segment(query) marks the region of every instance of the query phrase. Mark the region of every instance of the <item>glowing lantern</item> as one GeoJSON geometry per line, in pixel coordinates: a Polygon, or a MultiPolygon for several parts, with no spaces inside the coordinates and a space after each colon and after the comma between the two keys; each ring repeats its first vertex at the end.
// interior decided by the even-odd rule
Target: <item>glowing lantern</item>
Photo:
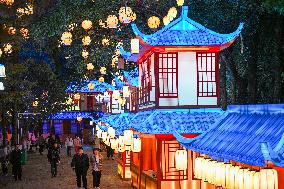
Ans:
{"type": "Polygon", "coordinates": [[[4,86],[3,82],[0,82],[0,91],[3,91],[5,89],[4,86]]]}
{"type": "Polygon", "coordinates": [[[202,160],[205,158],[199,157],[197,158],[196,158],[194,162],[195,162],[194,173],[195,178],[200,179],[202,178],[202,171],[201,173],[202,169],[202,160]]]}
{"type": "Polygon", "coordinates": [[[232,166],[230,170],[230,177],[229,188],[233,188],[238,186],[238,172],[240,168],[239,166],[232,166]]]}
{"type": "Polygon", "coordinates": [[[134,138],[133,141],[133,147],[132,151],[136,153],[141,152],[141,139],[139,138],[134,138]]]}
{"type": "Polygon", "coordinates": [[[69,97],[66,101],[67,106],[68,105],[72,104],[73,101],[72,98],[69,97]]]}
{"type": "Polygon", "coordinates": [[[258,171],[254,173],[253,176],[253,189],[260,189],[261,176],[259,171],[258,171]]]}
{"type": "Polygon", "coordinates": [[[38,101],[34,101],[32,104],[33,107],[37,107],[38,105],[38,101]]]}
{"type": "Polygon", "coordinates": [[[168,18],[169,16],[170,20],[174,20],[172,19],[176,18],[177,14],[178,13],[176,8],[175,7],[171,7],[173,8],[170,8],[168,12],[168,18]]]}
{"type": "Polygon", "coordinates": [[[5,1],[0,1],[0,3],[4,3],[9,6],[13,5],[14,1],[15,0],[3,0],[5,1]]]}
{"type": "Polygon", "coordinates": [[[131,39],[131,52],[134,53],[139,53],[139,39],[131,39]]]}
{"type": "Polygon", "coordinates": [[[269,168],[264,168],[266,169],[261,169],[260,172],[260,188],[271,189],[278,189],[278,178],[277,171],[273,169],[269,168]]]}
{"type": "Polygon", "coordinates": [[[124,106],[126,102],[126,99],[122,98],[119,98],[118,100],[118,104],[121,104],[119,105],[124,106]]]}
{"type": "Polygon", "coordinates": [[[225,177],[225,186],[227,189],[230,185],[230,174],[231,174],[230,170],[231,170],[233,166],[231,164],[227,163],[225,163],[226,176],[225,177]]]}
{"type": "Polygon", "coordinates": [[[106,68],[105,67],[101,67],[100,69],[100,73],[104,75],[106,74],[106,68]]]}
{"type": "Polygon", "coordinates": [[[133,131],[131,130],[125,130],[124,133],[124,138],[125,150],[130,151],[132,149],[133,139],[133,131]]]}
{"type": "Polygon", "coordinates": [[[123,86],[123,97],[125,97],[125,98],[130,96],[129,86],[123,86]]]}
{"type": "Polygon", "coordinates": [[[91,39],[90,36],[84,36],[82,40],[83,45],[87,46],[88,45],[91,43],[91,39]]]}
{"type": "Polygon", "coordinates": [[[90,121],[90,125],[93,126],[94,122],[92,121],[90,121]]]}
{"type": "Polygon", "coordinates": [[[124,152],[125,150],[124,136],[119,136],[118,143],[118,151],[120,152],[124,152]]]}
{"type": "Polygon", "coordinates": [[[255,172],[253,171],[246,171],[244,177],[244,188],[248,189],[246,188],[252,188],[253,189],[253,176],[255,172]]]}
{"type": "Polygon", "coordinates": [[[112,97],[117,100],[118,98],[119,100],[120,94],[119,90],[114,90],[113,93],[112,97]]]}
{"type": "Polygon", "coordinates": [[[102,140],[105,141],[106,141],[108,135],[107,132],[103,131],[102,134],[102,140]]]}
{"type": "Polygon", "coordinates": [[[180,6],[182,6],[184,4],[184,0],[175,0],[177,1],[177,5],[180,6]]]}
{"type": "Polygon", "coordinates": [[[216,185],[219,186],[225,186],[226,170],[226,165],[222,162],[218,162],[216,168],[216,185]]]}
{"type": "Polygon", "coordinates": [[[110,146],[110,138],[108,134],[107,137],[104,142],[106,142],[104,143],[108,146],[110,146]]]}
{"type": "Polygon", "coordinates": [[[166,15],[163,19],[163,22],[165,26],[169,24],[171,21],[169,17],[167,16],[166,15]]]}
{"type": "Polygon", "coordinates": [[[109,45],[110,43],[109,44],[109,39],[105,38],[103,39],[102,40],[102,45],[105,46],[109,45]]]}
{"type": "Polygon", "coordinates": [[[115,130],[111,127],[109,127],[108,130],[108,134],[110,138],[114,138],[115,136],[115,130]]]}
{"type": "Polygon", "coordinates": [[[187,150],[181,149],[179,150],[177,150],[175,154],[175,159],[176,169],[179,170],[184,170],[184,172],[187,168],[187,158],[188,160],[187,154],[187,150]]]}
{"type": "Polygon", "coordinates": [[[5,66],[1,64],[0,65],[0,77],[6,77],[5,72],[5,66]]]}
{"type": "Polygon", "coordinates": [[[119,21],[122,23],[127,24],[135,20],[136,19],[136,15],[132,10],[130,7],[121,7],[119,11],[119,21]]]}
{"type": "Polygon", "coordinates": [[[78,116],[77,119],[78,122],[81,122],[83,118],[80,116],[78,116]]]}
{"type": "Polygon", "coordinates": [[[22,28],[21,27],[20,32],[24,39],[25,37],[25,39],[29,38],[29,30],[25,28],[22,28]]]}
{"type": "Polygon", "coordinates": [[[79,95],[78,93],[74,95],[74,99],[76,100],[80,100],[80,93],[79,95]]]}
{"type": "Polygon", "coordinates": [[[107,22],[106,20],[107,23],[107,27],[109,28],[113,28],[111,29],[116,28],[117,28],[118,22],[118,20],[116,16],[114,15],[109,15],[107,18],[107,22]]]}
{"type": "Polygon", "coordinates": [[[82,28],[86,30],[90,30],[92,27],[92,21],[88,20],[84,20],[82,23],[82,28]]]}
{"type": "MultiPolygon", "coordinates": [[[[244,168],[240,168],[238,171],[236,177],[237,175],[237,185],[239,189],[245,189],[244,187],[245,181],[244,183],[245,179],[245,174],[248,170],[244,168]]],[[[236,187],[236,184],[235,185],[236,187]]]]}
{"type": "Polygon", "coordinates": [[[217,161],[212,160],[208,159],[210,160],[206,161],[206,163],[203,168],[203,171],[205,171],[205,174],[204,179],[210,183],[213,184],[217,183],[216,182],[216,173],[217,161]]]}
{"type": "Polygon", "coordinates": [[[8,54],[12,53],[12,45],[8,43],[6,44],[4,44],[3,47],[4,47],[3,51],[8,54]]]}
{"type": "Polygon", "coordinates": [[[100,82],[104,82],[104,77],[100,77],[99,80],[100,82]]]}
{"type": "Polygon", "coordinates": [[[102,130],[98,129],[100,130],[97,130],[97,136],[98,138],[102,138],[102,130]]]}
{"type": "Polygon", "coordinates": [[[89,90],[93,90],[95,86],[94,83],[89,83],[88,86],[89,90]]]}
{"type": "Polygon", "coordinates": [[[93,70],[94,69],[94,65],[92,63],[88,63],[87,66],[87,70],[93,70]]]}
{"type": "Polygon", "coordinates": [[[72,41],[72,34],[69,32],[64,32],[61,37],[62,43],[65,45],[71,45],[72,41]]]}
{"type": "Polygon", "coordinates": [[[110,139],[111,147],[111,148],[115,150],[116,149],[118,148],[118,140],[113,138],[114,139],[110,139]]]}
{"type": "Polygon", "coordinates": [[[89,52],[85,50],[83,50],[82,53],[82,57],[85,59],[87,59],[89,55],[89,52]]]}
{"type": "Polygon", "coordinates": [[[0,57],[2,56],[2,52],[3,53],[1,49],[0,50],[0,57]]]}
{"type": "Polygon", "coordinates": [[[154,29],[158,28],[160,25],[160,19],[158,17],[154,16],[150,17],[148,20],[148,24],[149,28],[154,29]]]}
{"type": "Polygon", "coordinates": [[[9,27],[8,32],[9,35],[15,35],[16,33],[16,28],[12,27],[9,27]]]}

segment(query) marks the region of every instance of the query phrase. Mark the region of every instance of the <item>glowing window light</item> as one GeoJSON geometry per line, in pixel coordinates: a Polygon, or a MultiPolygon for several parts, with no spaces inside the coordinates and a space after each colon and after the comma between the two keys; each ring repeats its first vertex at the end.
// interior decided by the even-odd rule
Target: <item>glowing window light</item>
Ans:
{"type": "Polygon", "coordinates": [[[131,39],[131,52],[134,53],[138,54],[139,52],[139,39],[131,39]]]}
{"type": "Polygon", "coordinates": [[[141,152],[141,139],[139,138],[134,138],[133,141],[133,147],[132,151],[136,153],[141,152]]]}
{"type": "Polygon", "coordinates": [[[181,149],[180,149],[176,151],[175,155],[175,159],[176,169],[179,170],[183,170],[183,171],[187,170],[187,166],[188,160],[187,150],[181,149]]]}
{"type": "Polygon", "coordinates": [[[184,2],[184,0],[176,0],[178,6],[183,6],[184,2]]]}
{"type": "Polygon", "coordinates": [[[109,127],[108,130],[108,135],[109,135],[111,139],[115,137],[115,129],[113,127],[109,127]]]}
{"type": "Polygon", "coordinates": [[[84,20],[81,25],[82,25],[82,28],[86,30],[90,30],[92,27],[92,21],[88,20],[84,20]]]}
{"type": "Polygon", "coordinates": [[[149,28],[154,29],[158,28],[160,25],[160,18],[159,18],[155,16],[151,16],[148,20],[148,24],[149,28]]]}
{"type": "Polygon", "coordinates": [[[83,45],[86,46],[90,45],[91,41],[91,40],[90,36],[84,36],[82,40],[83,45]]]}
{"type": "Polygon", "coordinates": [[[109,15],[107,18],[107,22],[106,20],[107,24],[107,27],[112,29],[117,28],[118,22],[118,20],[116,16],[114,15],[109,15]]]}
{"type": "Polygon", "coordinates": [[[125,98],[130,96],[129,86],[123,86],[123,97],[125,98]]]}
{"type": "Polygon", "coordinates": [[[124,133],[124,138],[125,150],[130,151],[132,149],[133,141],[133,131],[131,130],[125,130],[124,133]]]}

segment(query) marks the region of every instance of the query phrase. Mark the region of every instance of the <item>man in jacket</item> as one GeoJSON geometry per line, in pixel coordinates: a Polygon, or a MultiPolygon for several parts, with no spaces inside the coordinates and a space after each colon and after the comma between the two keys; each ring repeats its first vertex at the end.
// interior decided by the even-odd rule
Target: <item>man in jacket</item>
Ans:
{"type": "Polygon", "coordinates": [[[57,167],[60,162],[60,156],[59,147],[57,143],[55,143],[54,146],[51,151],[51,156],[50,158],[51,162],[50,160],[51,168],[51,174],[52,176],[50,177],[56,177],[57,175],[57,167]]]}
{"type": "Polygon", "coordinates": [[[78,150],[78,153],[74,155],[71,164],[71,168],[72,166],[73,170],[75,169],[76,176],[77,182],[77,187],[80,188],[81,186],[81,180],[82,178],[83,186],[86,189],[87,189],[87,177],[86,179],[88,169],[89,167],[89,159],[87,155],[88,154],[84,154],[83,149],[81,146],[78,150]]]}
{"type": "Polygon", "coordinates": [[[15,149],[11,152],[11,156],[10,159],[11,157],[12,171],[16,182],[18,179],[21,180],[22,174],[21,157],[22,154],[20,149],[19,148],[19,144],[16,144],[15,149]]]}

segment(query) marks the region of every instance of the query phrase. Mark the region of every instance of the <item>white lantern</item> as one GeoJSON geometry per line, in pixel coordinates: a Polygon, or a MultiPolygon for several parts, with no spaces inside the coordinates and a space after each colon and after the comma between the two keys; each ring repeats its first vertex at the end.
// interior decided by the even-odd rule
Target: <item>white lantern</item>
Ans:
{"type": "Polygon", "coordinates": [[[94,122],[92,121],[90,121],[90,125],[93,126],[94,122]]]}
{"type": "Polygon", "coordinates": [[[133,141],[133,147],[132,151],[136,153],[141,152],[141,139],[139,138],[134,138],[133,141]]]}
{"type": "Polygon", "coordinates": [[[125,150],[124,136],[119,136],[118,143],[118,149],[116,149],[120,152],[124,152],[125,150]]]}
{"type": "Polygon", "coordinates": [[[134,53],[138,54],[139,52],[139,39],[131,39],[131,52],[134,53]]]}
{"type": "Polygon", "coordinates": [[[103,131],[101,137],[102,135],[102,140],[105,141],[106,141],[108,135],[107,132],[103,131]]]}
{"type": "Polygon", "coordinates": [[[129,86],[123,86],[123,97],[125,98],[130,96],[129,86]]]}
{"type": "Polygon", "coordinates": [[[0,65],[0,77],[6,77],[5,72],[5,66],[1,64],[0,65]]]}
{"type": "Polygon", "coordinates": [[[118,98],[119,100],[120,94],[119,90],[114,90],[112,96],[113,98],[117,100],[118,98]]]}
{"type": "Polygon", "coordinates": [[[108,136],[109,134],[110,138],[114,138],[115,136],[115,132],[114,128],[110,127],[108,129],[108,136]]]}
{"type": "Polygon", "coordinates": [[[223,186],[225,187],[226,170],[226,165],[222,162],[218,162],[217,164],[216,171],[216,185],[219,186],[223,186]]]}
{"type": "Polygon", "coordinates": [[[248,173],[248,170],[244,168],[243,168],[239,169],[239,170],[237,174],[238,188],[241,189],[247,189],[244,187],[245,183],[245,176],[247,171],[248,173]]]}
{"type": "Polygon", "coordinates": [[[133,139],[133,131],[131,130],[125,130],[124,133],[124,138],[125,150],[131,151],[130,150],[132,149],[133,139]]]}
{"type": "Polygon", "coordinates": [[[91,41],[91,40],[90,36],[84,36],[82,40],[83,45],[87,46],[90,45],[91,41]]]}
{"type": "Polygon", "coordinates": [[[107,22],[106,20],[108,28],[113,28],[111,29],[116,28],[117,28],[118,20],[116,16],[114,15],[109,15],[107,18],[107,22]]]}
{"type": "Polygon", "coordinates": [[[177,16],[177,9],[175,7],[171,7],[173,8],[170,8],[168,12],[168,16],[171,21],[177,16]]]}
{"type": "Polygon", "coordinates": [[[204,158],[202,162],[202,166],[201,171],[202,169],[202,174],[201,179],[204,181],[208,181],[208,176],[209,172],[208,169],[211,159],[207,158],[204,158]]]}
{"type": "Polygon", "coordinates": [[[0,83],[0,91],[6,90],[5,89],[4,85],[1,81],[0,83]]]}
{"type": "Polygon", "coordinates": [[[259,171],[258,171],[254,173],[253,176],[253,189],[260,189],[261,176],[259,171]]]}
{"type": "Polygon", "coordinates": [[[118,140],[114,138],[112,138],[111,140],[110,138],[111,147],[114,151],[115,150],[118,148],[118,140]]]}
{"type": "Polygon", "coordinates": [[[166,16],[163,18],[163,22],[165,26],[168,25],[171,21],[169,17],[170,16],[166,16]]]}
{"type": "Polygon", "coordinates": [[[278,189],[278,178],[277,171],[274,169],[268,168],[264,168],[266,169],[261,169],[260,172],[260,188],[267,189],[278,189]]]}
{"type": "Polygon", "coordinates": [[[194,173],[194,177],[198,179],[201,179],[202,177],[202,162],[204,158],[202,157],[198,157],[194,160],[195,162],[194,173]]]}
{"type": "Polygon", "coordinates": [[[88,20],[84,20],[82,23],[82,28],[86,30],[90,30],[92,27],[92,21],[88,20]]]}
{"type": "Polygon", "coordinates": [[[228,188],[230,185],[230,174],[231,174],[230,170],[231,170],[233,166],[229,163],[226,163],[225,165],[226,173],[225,184],[225,188],[228,188]]]}
{"type": "Polygon", "coordinates": [[[238,186],[238,172],[240,168],[239,166],[232,166],[230,170],[230,179],[229,188],[234,188],[238,186]]]}
{"type": "Polygon", "coordinates": [[[214,160],[208,160],[210,161],[206,161],[206,163],[203,168],[203,171],[205,171],[205,178],[204,176],[205,181],[209,181],[208,182],[215,185],[216,183],[216,170],[218,166],[218,162],[214,160]]]}
{"type": "Polygon", "coordinates": [[[252,188],[253,189],[253,176],[255,172],[256,171],[247,171],[246,173],[245,171],[244,180],[244,188],[248,189],[246,188],[252,188]]]}
{"type": "Polygon", "coordinates": [[[77,119],[78,122],[81,122],[83,118],[80,116],[78,116],[77,119]]]}
{"type": "Polygon", "coordinates": [[[175,154],[175,160],[176,168],[177,170],[181,170],[185,171],[187,168],[187,160],[188,162],[187,150],[181,149],[179,150],[177,150],[175,154]]]}

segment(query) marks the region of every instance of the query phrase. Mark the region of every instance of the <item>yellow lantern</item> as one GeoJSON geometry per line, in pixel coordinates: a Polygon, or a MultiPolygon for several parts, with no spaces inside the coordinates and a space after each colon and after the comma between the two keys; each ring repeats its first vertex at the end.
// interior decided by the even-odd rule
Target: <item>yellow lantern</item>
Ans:
{"type": "Polygon", "coordinates": [[[223,162],[218,162],[216,168],[216,185],[219,186],[223,186],[225,187],[226,170],[226,168],[225,170],[226,166],[223,162]]]}
{"type": "Polygon", "coordinates": [[[103,46],[107,46],[111,43],[109,43],[110,40],[106,38],[105,38],[103,39],[102,40],[102,44],[103,46]]]}
{"type": "Polygon", "coordinates": [[[202,157],[198,157],[193,161],[195,162],[194,166],[195,164],[194,171],[194,177],[198,179],[201,179],[202,177],[202,162],[204,158],[202,157]]]}
{"type": "Polygon", "coordinates": [[[80,116],[78,116],[77,119],[78,122],[81,122],[83,118],[80,116]]]}
{"type": "Polygon", "coordinates": [[[99,80],[100,82],[104,82],[104,77],[100,77],[99,80]]]}
{"type": "Polygon", "coordinates": [[[240,168],[238,171],[237,175],[238,179],[237,177],[238,187],[240,189],[247,189],[243,186],[245,186],[245,176],[248,171],[248,170],[244,168],[240,168]]]}
{"type": "Polygon", "coordinates": [[[62,43],[65,45],[71,45],[72,41],[72,34],[69,32],[64,32],[61,37],[62,43]]]}
{"type": "Polygon", "coordinates": [[[33,107],[37,107],[38,105],[38,101],[35,101],[32,103],[33,107]]]}
{"type": "Polygon", "coordinates": [[[148,24],[149,28],[154,29],[158,28],[160,25],[160,19],[158,17],[154,16],[150,17],[148,20],[148,24]]]}
{"type": "Polygon", "coordinates": [[[102,138],[102,130],[98,129],[100,130],[97,130],[97,136],[98,138],[102,138]]]}
{"type": "Polygon", "coordinates": [[[180,149],[176,151],[175,155],[175,159],[176,169],[179,170],[183,170],[183,171],[187,170],[187,160],[188,162],[187,150],[181,149],[180,149]]]}
{"type": "Polygon", "coordinates": [[[131,130],[125,130],[124,133],[124,138],[125,150],[130,151],[132,149],[133,141],[133,131],[131,130]]]}
{"type": "Polygon", "coordinates": [[[163,19],[163,22],[165,26],[169,24],[171,21],[169,17],[167,16],[166,15],[163,19]]]}
{"type": "Polygon", "coordinates": [[[136,19],[136,15],[132,10],[130,7],[121,7],[119,10],[119,21],[122,23],[127,24],[135,20],[136,19]]]}
{"type": "Polygon", "coordinates": [[[15,35],[16,33],[16,28],[12,27],[9,27],[8,32],[9,35],[15,35]]]}
{"type": "Polygon", "coordinates": [[[118,20],[116,16],[114,15],[109,15],[107,18],[107,19],[106,23],[107,21],[107,27],[113,29],[113,28],[117,28],[118,22],[118,20]]]}
{"type": "Polygon", "coordinates": [[[80,94],[78,93],[74,95],[74,99],[76,100],[80,100],[80,94]]]}
{"type": "Polygon", "coordinates": [[[72,98],[69,97],[66,101],[67,106],[68,105],[72,104],[73,101],[72,98]]]}
{"type": "Polygon", "coordinates": [[[89,90],[93,90],[95,85],[93,84],[95,83],[89,83],[88,86],[89,90]]]}
{"type": "Polygon", "coordinates": [[[114,90],[112,96],[113,98],[117,100],[118,99],[120,98],[120,94],[119,90],[114,90]]]}
{"type": "Polygon", "coordinates": [[[6,44],[4,44],[3,47],[4,47],[3,51],[8,54],[12,53],[12,45],[8,43],[6,44]]]}
{"type": "Polygon", "coordinates": [[[108,136],[109,134],[110,138],[114,138],[115,136],[115,132],[114,128],[110,127],[108,129],[108,136]]]}
{"type": "Polygon", "coordinates": [[[141,152],[141,139],[139,138],[134,138],[133,141],[133,147],[132,151],[135,153],[141,152]]]}
{"type": "Polygon", "coordinates": [[[173,7],[169,9],[167,17],[168,16],[169,17],[171,21],[175,18],[176,18],[177,14],[178,13],[176,8],[174,7],[173,7]]]}
{"type": "Polygon", "coordinates": [[[104,75],[106,74],[106,68],[105,67],[101,67],[100,69],[100,73],[104,75]]]}
{"type": "Polygon", "coordinates": [[[87,70],[93,70],[94,69],[94,65],[92,63],[88,63],[87,66],[87,70]]]}
{"type": "Polygon", "coordinates": [[[15,0],[5,0],[4,3],[5,1],[6,5],[10,6],[13,5],[14,1],[15,0]]]}
{"type": "Polygon", "coordinates": [[[91,40],[90,36],[84,36],[82,40],[83,45],[88,46],[86,45],[90,45],[91,41],[91,40]]]}
{"type": "Polygon", "coordinates": [[[21,27],[20,32],[24,39],[25,37],[25,39],[29,38],[29,30],[25,28],[22,28],[21,27]]]}
{"type": "Polygon", "coordinates": [[[120,152],[124,152],[125,150],[124,136],[119,136],[118,143],[118,149],[116,149],[120,152]]]}
{"type": "Polygon", "coordinates": [[[129,86],[123,86],[123,97],[125,98],[130,96],[129,86]]]}
{"type": "Polygon", "coordinates": [[[137,39],[131,39],[131,52],[134,53],[138,54],[139,52],[139,39],[135,38],[137,39]]]}
{"type": "Polygon", "coordinates": [[[239,166],[232,166],[230,170],[230,175],[229,188],[234,188],[238,187],[238,172],[240,168],[239,166]]]}
{"type": "Polygon", "coordinates": [[[265,168],[260,170],[260,188],[267,189],[278,189],[278,175],[276,170],[274,169],[269,168],[265,168]]]}
{"type": "Polygon", "coordinates": [[[88,20],[84,20],[82,23],[82,28],[86,30],[90,30],[92,27],[92,21],[88,20]]]}
{"type": "Polygon", "coordinates": [[[118,140],[114,138],[112,138],[111,140],[110,138],[111,148],[115,150],[118,148],[118,140]]]}
{"type": "Polygon", "coordinates": [[[184,2],[184,0],[176,0],[177,2],[178,7],[179,6],[183,6],[184,2]]]}
{"type": "Polygon", "coordinates": [[[253,175],[253,189],[260,189],[261,176],[259,171],[256,171],[253,175]]]}
{"type": "Polygon", "coordinates": [[[255,172],[256,171],[246,171],[244,177],[244,187],[245,189],[249,188],[253,189],[253,176],[255,172]]]}
{"type": "Polygon", "coordinates": [[[87,50],[83,50],[82,53],[82,57],[85,59],[87,59],[89,55],[89,52],[87,50]]]}

